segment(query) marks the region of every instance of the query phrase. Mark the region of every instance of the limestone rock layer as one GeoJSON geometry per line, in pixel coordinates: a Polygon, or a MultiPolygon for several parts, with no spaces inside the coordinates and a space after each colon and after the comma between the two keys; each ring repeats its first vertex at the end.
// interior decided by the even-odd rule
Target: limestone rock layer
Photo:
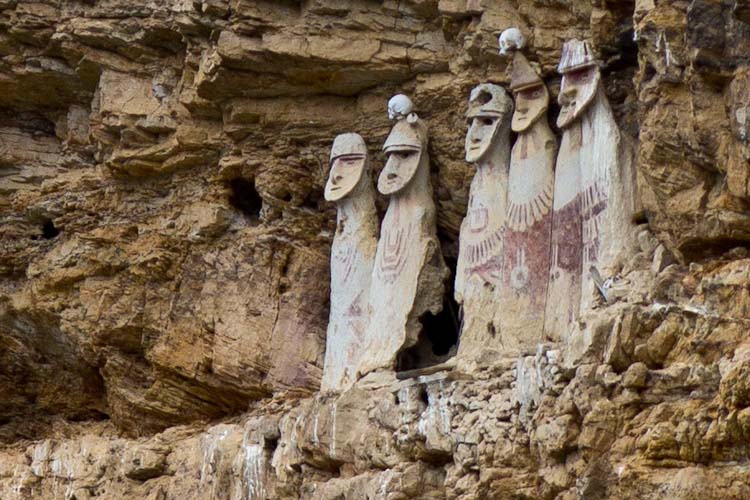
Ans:
{"type": "MultiPolygon", "coordinates": [[[[154,0],[142,2],[71,0],[0,0],[0,403],[0,498],[392,499],[604,499],[750,499],[748,448],[750,441],[750,252],[750,90],[750,7],[743,1],[628,2],[472,0],[154,0]],[[408,94],[430,127],[429,158],[441,254],[454,267],[474,167],[464,161],[465,111],[470,90],[482,81],[508,86],[510,58],[498,54],[497,36],[514,25],[526,36],[525,54],[556,100],[561,80],[556,70],[564,41],[589,39],[602,65],[602,85],[623,139],[636,150],[637,244],[607,284],[609,302],[595,299],[572,340],[555,331],[538,348],[482,360],[471,373],[453,370],[396,379],[371,378],[339,396],[319,394],[329,311],[330,251],[336,228],[336,206],[323,200],[331,143],[336,135],[355,131],[366,140],[376,179],[385,161],[381,147],[390,129],[385,103],[396,93],[408,94]]],[[[456,329],[449,315],[423,319],[427,333],[456,329]]],[[[431,343],[441,357],[455,346],[431,343]]],[[[443,311],[451,311],[452,290],[447,289],[443,311]]],[[[381,217],[387,200],[377,199],[381,217]]]]}

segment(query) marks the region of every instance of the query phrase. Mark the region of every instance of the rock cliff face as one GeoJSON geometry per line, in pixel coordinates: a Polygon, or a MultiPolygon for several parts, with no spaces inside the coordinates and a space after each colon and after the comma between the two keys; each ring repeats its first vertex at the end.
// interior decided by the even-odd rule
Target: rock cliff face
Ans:
{"type": "Polygon", "coordinates": [[[750,8],[745,1],[715,0],[622,2],[474,0],[155,0],[134,3],[117,0],[0,0],[0,401],[0,498],[102,498],[197,499],[618,498],[750,498],[750,250],[750,8]],[[613,304],[599,303],[587,320],[587,336],[573,345],[549,344],[470,373],[442,372],[391,382],[366,379],[342,396],[319,395],[329,308],[329,255],[337,211],[323,200],[331,141],[339,133],[354,131],[365,137],[376,172],[385,164],[380,148],[390,129],[385,102],[398,91],[410,94],[430,130],[429,153],[443,256],[454,264],[473,168],[462,159],[469,89],[484,81],[508,85],[508,60],[497,55],[497,34],[514,25],[529,36],[529,54],[555,99],[561,83],[556,68],[565,39],[589,38],[603,62],[603,85],[624,136],[637,149],[639,243],[615,284],[613,304]]]}

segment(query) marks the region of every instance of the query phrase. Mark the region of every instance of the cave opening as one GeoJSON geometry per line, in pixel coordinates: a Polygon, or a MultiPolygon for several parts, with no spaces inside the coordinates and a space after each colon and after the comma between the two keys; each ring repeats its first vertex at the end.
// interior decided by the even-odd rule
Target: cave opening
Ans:
{"type": "Polygon", "coordinates": [[[744,255],[750,253],[750,241],[741,238],[724,237],[720,238],[697,238],[691,239],[678,248],[687,262],[699,262],[714,258],[719,258],[728,252],[732,251],[744,255]]]}
{"type": "Polygon", "coordinates": [[[42,237],[45,239],[54,239],[60,234],[60,230],[56,227],[51,219],[46,219],[42,225],[42,237]]]}
{"type": "Polygon", "coordinates": [[[644,210],[641,210],[632,215],[632,222],[636,225],[650,224],[650,218],[649,213],[644,210]]]}
{"type": "Polygon", "coordinates": [[[460,309],[454,298],[454,283],[457,261],[455,257],[445,256],[444,259],[450,271],[450,275],[446,283],[442,310],[434,315],[428,312],[420,317],[421,329],[418,340],[414,345],[401,351],[397,360],[397,371],[401,372],[425,368],[441,364],[455,355],[457,348],[460,330],[460,309]]]}
{"type": "Polygon", "coordinates": [[[230,205],[244,214],[252,218],[259,218],[263,201],[256,189],[253,181],[240,177],[232,179],[229,183],[230,190],[229,201],[230,205]]]}

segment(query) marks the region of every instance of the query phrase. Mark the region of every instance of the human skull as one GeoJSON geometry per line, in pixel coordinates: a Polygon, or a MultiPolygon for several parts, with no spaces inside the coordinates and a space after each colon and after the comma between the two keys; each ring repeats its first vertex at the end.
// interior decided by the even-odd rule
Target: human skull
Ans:
{"type": "Polygon", "coordinates": [[[500,54],[505,55],[509,52],[522,49],[525,45],[526,41],[524,36],[518,28],[513,27],[503,31],[499,38],[500,54]]]}
{"type": "Polygon", "coordinates": [[[398,94],[391,98],[388,103],[388,115],[390,120],[401,120],[413,113],[414,107],[413,103],[410,98],[402,94],[398,94]]]}

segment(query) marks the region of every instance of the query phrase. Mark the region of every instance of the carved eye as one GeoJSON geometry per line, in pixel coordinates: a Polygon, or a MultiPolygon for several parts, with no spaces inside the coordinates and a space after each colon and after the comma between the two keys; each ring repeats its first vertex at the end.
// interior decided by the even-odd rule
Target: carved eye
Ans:
{"type": "Polygon", "coordinates": [[[590,80],[594,73],[596,67],[587,67],[572,71],[564,75],[566,79],[569,79],[570,81],[575,83],[590,80]]]}
{"type": "Polygon", "coordinates": [[[407,159],[415,153],[411,151],[395,151],[390,153],[389,153],[388,157],[392,157],[400,160],[404,160],[407,159]]]}
{"type": "Polygon", "coordinates": [[[485,117],[481,117],[480,119],[479,117],[480,123],[484,126],[489,126],[493,125],[495,120],[493,118],[485,117]]]}
{"type": "Polygon", "coordinates": [[[536,87],[536,88],[524,90],[520,92],[519,96],[527,100],[531,100],[536,99],[542,96],[543,92],[542,87],[536,87]]]}

